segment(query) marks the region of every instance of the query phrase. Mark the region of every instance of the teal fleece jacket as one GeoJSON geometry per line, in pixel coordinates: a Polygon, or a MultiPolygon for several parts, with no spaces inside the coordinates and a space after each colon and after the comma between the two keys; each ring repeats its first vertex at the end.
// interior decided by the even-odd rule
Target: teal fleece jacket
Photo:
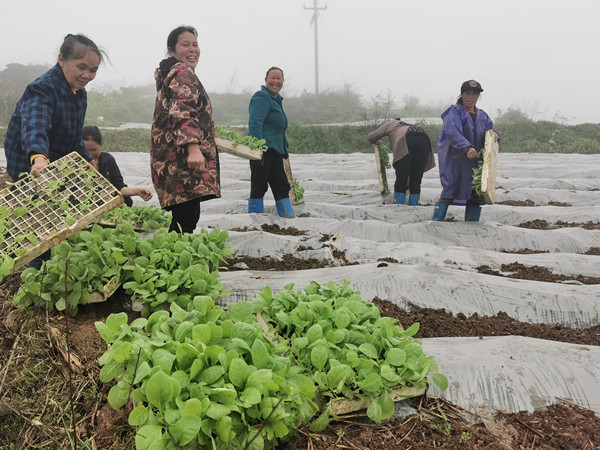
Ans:
{"type": "Polygon", "coordinates": [[[265,139],[267,146],[275,150],[286,158],[288,157],[288,148],[289,144],[285,134],[288,125],[288,121],[282,106],[282,102],[283,98],[278,94],[274,95],[263,85],[260,91],[255,92],[250,101],[249,108],[249,112],[248,135],[260,139],[265,139]]]}

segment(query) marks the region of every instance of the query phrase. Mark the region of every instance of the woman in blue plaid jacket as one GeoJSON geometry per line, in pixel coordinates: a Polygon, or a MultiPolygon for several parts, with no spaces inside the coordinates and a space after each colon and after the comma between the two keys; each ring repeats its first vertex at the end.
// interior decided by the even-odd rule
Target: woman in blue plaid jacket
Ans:
{"type": "Polygon", "coordinates": [[[16,181],[22,173],[30,173],[35,176],[39,176],[39,171],[52,162],[74,151],[78,152],[88,161],[92,160],[82,140],[82,131],[87,105],[86,85],[94,79],[104,53],[86,36],[69,34],[64,39],[56,65],[29,85],[19,101],[11,118],[4,144],[8,174],[16,181]]]}

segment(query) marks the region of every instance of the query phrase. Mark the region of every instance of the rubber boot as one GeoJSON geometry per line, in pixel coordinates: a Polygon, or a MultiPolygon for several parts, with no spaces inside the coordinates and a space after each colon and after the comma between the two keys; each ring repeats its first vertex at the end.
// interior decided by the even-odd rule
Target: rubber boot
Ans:
{"type": "Polygon", "coordinates": [[[477,205],[466,204],[465,215],[465,221],[479,221],[481,213],[481,206],[477,205]]]}
{"type": "Polygon", "coordinates": [[[276,206],[278,214],[280,217],[289,218],[295,218],[293,208],[291,202],[289,198],[284,198],[276,201],[276,206]]]}
{"type": "Polygon", "coordinates": [[[445,218],[447,210],[449,205],[447,203],[437,202],[434,208],[433,221],[443,221],[445,218]]]}
{"type": "Polygon", "coordinates": [[[394,203],[398,205],[404,205],[405,203],[406,197],[406,193],[394,192],[394,203]]]}
{"type": "Polygon", "coordinates": [[[264,213],[264,211],[263,198],[258,198],[254,199],[250,198],[248,200],[248,213],[264,213]]]}
{"type": "Polygon", "coordinates": [[[409,200],[408,205],[411,206],[418,206],[418,203],[420,198],[420,194],[410,194],[409,196],[409,200]]]}

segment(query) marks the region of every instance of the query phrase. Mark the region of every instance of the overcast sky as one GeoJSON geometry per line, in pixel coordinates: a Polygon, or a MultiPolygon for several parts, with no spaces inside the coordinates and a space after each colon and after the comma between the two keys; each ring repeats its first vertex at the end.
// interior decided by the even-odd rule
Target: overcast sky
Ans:
{"type": "MultiPolygon", "coordinates": [[[[455,101],[462,81],[472,78],[478,80],[485,90],[477,105],[495,118],[498,109],[517,107],[536,120],[563,120],[567,123],[600,122],[600,62],[596,49],[600,40],[600,0],[415,0],[317,0],[322,9],[318,17],[320,90],[336,89],[348,84],[367,101],[378,95],[391,96],[399,101],[406,95],[419,97],[424,104],[455,101]]],[[[282,95],[296,95],[304,90],[315,91],[314,28],[311,24],[313,0],[54,0],[2,0],[0,71],[8,63],[54,64],[64,36],[68,33],[84,33],[108,52],[110,62],[101,68],[89,88],[95,90],[153,83],[154,68],[165,55],[167,34],[175,27],[184,24],[197,27],[202,54],[196,71],[208,92],[254,92],[263,82],[266,69],[274,65],[284,69],[286,81],[282,95]]]]}

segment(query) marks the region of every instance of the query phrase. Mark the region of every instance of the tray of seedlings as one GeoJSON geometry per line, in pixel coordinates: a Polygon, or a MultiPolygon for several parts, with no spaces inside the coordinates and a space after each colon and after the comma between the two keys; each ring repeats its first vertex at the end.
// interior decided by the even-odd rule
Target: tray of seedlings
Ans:
{"type": "Polygon", "coordinates": [[[123,197],[117,189],[77,153],[74,152],[48,165],[39,178],[28,175],[0,192],[0,278],[6,276],[92,223],[123,203],[123,197]]]}

